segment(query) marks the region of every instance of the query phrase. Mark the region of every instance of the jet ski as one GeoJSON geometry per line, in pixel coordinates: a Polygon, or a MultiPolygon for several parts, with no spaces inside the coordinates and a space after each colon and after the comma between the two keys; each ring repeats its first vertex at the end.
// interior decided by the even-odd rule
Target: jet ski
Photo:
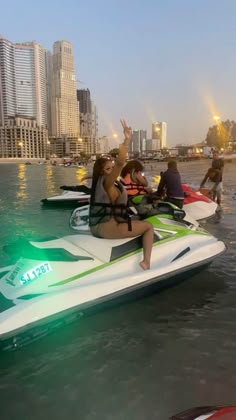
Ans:
{"type": "MultiPolygon", "coordinates": [[[[194,190],[189,186],[183,183],[184,197],[184,203],[183,208],[189,216],[198,221],[206,219],[214,216],[217,209],[217,204],[199,190],[194,190]]],[[[54,196],[41,200],[44,205],[57,206],[61,205],[64,206],[69,206],[73,208],[77,207],[82,206],[89,203],[90,199],[90,190],[87,186],[81,185],[74,186],[61,186],[60,188],[64,190],[61,195],[54,196]]]]}
{"type": "Polygon", "coordinates": [[[147,219],[154,227],[154,239],[150,270],[142,270],[139,263],[142,258],[142,250],[141,237],[112,240],[97,238],[82,229],[73,234],[59,238],[51,238],[39,241],[20,239],[16,243],[3,246],[4,251],[14,259],[15,263],[10,266],[2,268],[0,272],[0,344],[7,340],[10,346],[14,343],[19,343],[20,337],[34,336],[38,334],[37,329],[52,328],[61,322],[65,322],[76,314],[82,314],[101,305],[135,297],[148,293],[155,289],[160,289],[168,287],[185,279],[191,279],[192,275],[204,269],[225,251],[225,244],[203,229],[183,219],[185,215],[184,211],[172,206],[169,212],[157,214],[147,219]]]}
{"type": "Polygon", "coordinates": [[[194,190],[189,186],[185,184],[182,184],[183,189],[184,193],[184,207],[183,205],[184,210],[188,212],[192,217],[199,221],[205,219],[209,218],[215,215],[218,205],[207,196],[207,191],[205,195],[201,190],[194,190]]]}
{"type": "MultiPolygon", "coordinates": [[[[148,207],[148,211],[147,209],[145,218],[139,210],[139,204],[137,204],[138,200],[144,196],[136,196],[133,201],[129,201],[129,210],[132,215],[135,219],[139,219],[143,220],[153,215],[160,214],[166,219],[170,219],[174,218],[174,220],[180,219],[189,226],[193,229],[199,227],[199,223],[183,210],[180,210],[178,207],[171,203],[165,202],[158,202],[155,207],[148,207]]],[[[77,208],[72,212],[69,223],[71,228],[81,233],[90,235],[89,220],[89,211],[90,205],[88,204],[77,208]]],[[[146,205],[143,206],[146,208],[146,205]]]]}
{"type": "Polygon", "coordinates": [[[41,201],[43,205],[52,206],[69,206],[73,208],[87,204],[90,200],[90,188],[84,185],[81,185],[77,186],[63,186],[60,188],[64,190],[62,194],[52,196],[41,200],[41,201]]]}
{"type": "Polygon", "coordinates": [[[182,412],[171,417],[170,416],[170,420],[208,420],[206,419],[212,420],[216,419],[223,420],[235,420],[236,418],[236,407],[234,406],[205,406],[201,407],[196,407],[186,411],[182,412]]]}

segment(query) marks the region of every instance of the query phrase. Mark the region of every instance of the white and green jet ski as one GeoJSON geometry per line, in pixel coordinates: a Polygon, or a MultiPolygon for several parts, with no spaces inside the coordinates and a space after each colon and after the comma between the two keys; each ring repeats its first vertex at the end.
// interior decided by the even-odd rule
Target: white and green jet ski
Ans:
{"type": "MultiPolygon", "coordinates": [[[[217,204],[208,197],[202,194],[200,190],[196,191],[187,185],[182,183],[184,194],[184,203],[183,208],[188,215],[197,220],[200,221],[207,219],[214,216],[217,209],[217,204]]],[[[59,206],[74,208],[88,204],[89,204],[90,200],[90,189],[83,185],[79,185],[75,186],[60,186],[64,190],[62,194],[52,196],[41,200],[42,204],[46,206],[61,207],[59,206]]]]}
{"type": "Polygon", "coordinates": [[[225,250],[225,244],[201,228],[185,220],[181,220],[185,213],[174,206],[168,206],[172,207],[171,214],[160,213],[146,219],[153,224],[155,233],[151,262],[151,269],[144,271],[140,268],[139,263],[142,258],[141,237],[116,240],[99,239],[89,234],[86,219],[74,222],[77,232],[71,235],[56,239],[35,242],[23,240],[4,247],[5,252],[16,258],[16,264],[1,269],[0,274],[0,341],[10,340],[26,332],[35,331],[37,328],[55,323],[76,313],[81,313],[100,304],[120,298],[128,297],[134,292],[135,296],[144,292],[150,292],[154,285],[157,289],[167,287],[186,278],[190,279],[193,273],[202,270],[225,250]]]}

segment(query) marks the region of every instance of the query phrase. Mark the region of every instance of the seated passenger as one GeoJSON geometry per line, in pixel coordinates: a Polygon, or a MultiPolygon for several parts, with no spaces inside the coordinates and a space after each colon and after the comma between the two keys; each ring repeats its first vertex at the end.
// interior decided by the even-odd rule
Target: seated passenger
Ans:
{"type": "Polygon", "coordinates": [[[125,138],[124,143],[119,146],[119,153],[113,167],[112,160],[107,157],[101,157],[94,163],[93,174],[90,207],[89,223],[91,232],[95,237],[110,239],[118,239],[134,237],[142,234],[143,252],[143,259],[140,263],[141,268],[145,270],[150,268],[150,263],[153,240],[153,228],[152,224],[146,221],[135,220],[131,220],[129,216],[127,204],[127,192],[123,186],[117,179],[125,162],[128,146],[132,137],[132,129],[126,125],[125,121],[121,120],[125,138]]]}
{"type": "Polygon", "coordinates": [[[180,174],[177,168],[177,162],[174,160],[170,160],[168,163],[168,169],[162,173],[161,179],[157,191],[157,196],[161,197],[165,201],[167,201],[173,204],[182,209],[183,205],[184,197],[184,193],[182,187],[180,174]]]}
{"type": "Polygon", "coordinates": [[[144,168],[142,164],[139,160],[133,159],[135,160],[130,160],[123,168],[121,172],[121,176],[120,181],[125,187],[128,194],[128,196],[138,195],[142,194],[151,193],[152,189],[148,187],[148,182],[144,175],[143,174],[144,168]]]}

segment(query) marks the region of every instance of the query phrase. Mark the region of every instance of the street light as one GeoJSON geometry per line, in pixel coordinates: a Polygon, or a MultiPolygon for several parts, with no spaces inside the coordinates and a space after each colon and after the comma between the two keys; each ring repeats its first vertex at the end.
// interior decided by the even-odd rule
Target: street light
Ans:
{"type": "Polygon", "coordinates": [[[220,121],[221,119],[218,115],[214,115],[213,118],[216,123],[220,121]]]}

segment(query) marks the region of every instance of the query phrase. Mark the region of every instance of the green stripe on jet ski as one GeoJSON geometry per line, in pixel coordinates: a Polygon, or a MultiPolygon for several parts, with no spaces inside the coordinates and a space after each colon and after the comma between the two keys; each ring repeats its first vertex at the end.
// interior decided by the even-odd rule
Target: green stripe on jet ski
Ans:
{"type": "MultiPolygon", "coordinates": [[[[153,243],[153,247],[159,246],[161,244],[165,243],[170,242],[181,237],[191,235],[209,235],[209,233],[203,230],[201,231],[195,231],[189,230],[185,227],[174,225],[162,224],[158,219],[158,222],[155,216],[148,219],[147,220],[153,223],[154,228],[161,229],[161,226],[169,231],[177,232],[174,236],[169,236],[153,243]]],[[[79,279],[97,271],[101,270],[116,263],[140,252],[141,247],[133,251],[114,260],[108,262],[79,274],[50,285],[47,287],[54,287],[61,286],[68,283],[79,279]]],[[[167,233],[163,232],[159,232],[164,236],[167,233]]]]}

